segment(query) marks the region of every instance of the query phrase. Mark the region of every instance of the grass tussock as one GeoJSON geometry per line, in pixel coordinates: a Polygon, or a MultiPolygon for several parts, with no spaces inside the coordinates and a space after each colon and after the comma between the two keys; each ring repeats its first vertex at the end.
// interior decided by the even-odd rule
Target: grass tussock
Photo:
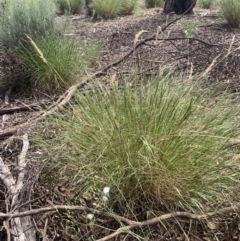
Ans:
{"type": "Polygon", "coordinates": [[[212,6],[216,1],[214,0],[201,0],[198,2],[200,6],[201,7],[205,9],[210,9],[212,6]]]}
{"type": "Polygon", "coordinates": [[[54,91],[64,89],[75,83],[77,80],[83,73],[87,66],[91,66],[97,59],[99,55],[99,48],[96,44],[92,43],[87,44],[82,41],[75,39],[63,38],[60,36],[54,35],[50,35],[46,37],[35,40],[28,37],[22,46],[17,51],[20,67],[24,70],[22,76],[23,82],[26,84],[42,90],[54,91]]]}
{"type": "Polygon", "coordinates": [[[222,11],[224,17],[227,21],[230,26],[233,27],[239,27],[240,25],[240,1],[238,0],[219,0],[219,4],[222,11]]]}
{"type": "Polygon", "coordinates": [[[72,14],[77,14],[81,13],[82,9],[83,11],[84,5],[84,0],[57,0],[57,4],[59,8],[61,14],[67,13],[67,14],[71,13],[72,14]]]}
{"type": "Polygon", "coordinates": [[[121,2],[117,0],[94,0],[91,6],[95,12],[96,15],[103,18],[113,18],[119,15],[121,11],[121,2]]]}
{"type": "Polygon", "coordinates": [[[234,104],[231,99],[226,96],[214,98],[208,93],[196,91],[192,83],[182,83],[167,76],[159,76],[153,83],[132,87],[127,84],[122,87],[114,87],[113,89],[95,88],[89,93],[78,93],[75,97],[75,103],[64,109],[58,115],[48,119],[48,124],[44,124],[38,135],[38,142],[48,150],[49,161],[46,167],[47,173],[45,177],[49,182],[52,176],[56,177],[54,181],[58,179],[64,180],[67,186],[76,187],[81,186],[80,196],[88,199],[92,199],[99,194],[104,186],[111,187],[109,204],[121,206],[122,203],[132,208],[140,204],[143,209],[146,200],[157,205],[167,206],[171,205],[194,206],[199,208],[202,204],[202,200],[208,201],[210,205],[216,202],[225,202],[239,185],[239,162],[231,162],[239,149],[236,142],[240,134],[239,122],[238,118],[240,109],[238,104],[234,104]],[[225,194],[224,201],[220,199],[223,192],[225,194]]]}
{"type": "Polygon", "coordinates": [[[33,37],[40,36],[45,36],[54,31],[54,22],[55,16],[57,9],[54,1],[44,0],[23,0],[19,1],[13,0],[7,0],[4,4],[0,4],[0,13],[1,11],[0,20],[0,42],[3,44],[12,48],[19,46],[22,38],[25,38],[26,35],[33,37]]]}
{"type": "Polygon", "coordinates": [[[104,18],[112,18],[116,17],[120,15],[126,15],[134,13],[137,11],[139,11],[139,8],[142,8],[143,4],[141,3],[144,1],[140,0],[94,0],[91,5],[92,8],[97,16],[104,18]]]}
{"type": "Polygon", "coordinates": [[[68,39],[60,35],[60,25],[55,24],[56,11],[57,13],[56,1],[42,0],[20,0],[22,1],[7,0],[5,4],[0,6],[1,13],[0,20],[0,42],[4,47],[4,57],[0,60],[9,63],[11,68],[5,68],[5,76],[10,76],[8,81],[15,82],[12,84],[25,88],[30,86],[42,91],[53,92],[57,90],[62,90],[79,80],[79,76],[83,74],[84,70],[95,62],[99,53],[99,48],[93,43],[86,44],[75,39],[68,39]],[[7,69],[14,69],[14,73],[7,73],[7,69]]]}

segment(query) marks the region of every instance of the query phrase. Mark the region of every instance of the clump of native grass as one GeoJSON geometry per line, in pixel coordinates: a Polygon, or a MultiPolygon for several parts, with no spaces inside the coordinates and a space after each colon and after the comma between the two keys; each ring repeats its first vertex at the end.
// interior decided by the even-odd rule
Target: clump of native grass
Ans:
{"type": "Polygon", "coordinates": [[[18,1],[12,0],[8,0],[4,3],[0,4],[0,9],[1,13],[0,20],[0,40],[1,44],[10,48],[18,47],[21,43],[21,39],[28,35],[32,37],[39,36],[45,36],[54,31],[54,21],[57,9],[54,1],[44,0],[24,0],[18,1]]]}
{"type": "Polygon", "coordinates": [[[84,0],[57,0],[57,3],[61,14],[68,13],[66,14],[72,13],[70,14],[75,14],[79,13],[83,10],[84,6],[84,0]]]}
{"type": "Polygon", "coordinates": [[[234,28],[235,27],[239,27],[240,23],[240,1],[238,0],[219,0],[219,4],[222,11],[224,17],[227,21],[230,26],[234,28]]]}
{"type": "Polygon", "coordinates": [[[195,22],[192,20],[185,20],[181,22],[182,27],[182,31],[186,38],[192,38],[196,32],[197,30],[195,22]]]}
{"type": "Polygon", "coordinates": [[[216,0],[201,0],[198,2],[200,6],[201,7],[205,9],[210,9],[215,1],[216,0]]]}
{"type": "Polygon", "coordinates": [[[135,11],[133,10],[137,11],[137,8],[142,4],[139,2],[143,2],[140,0],[122,0],[121,13],[121,15],[128,15],[133,13],[135,11]]]}
{"type": "Polygon", "coordinates": [[[40,129],[36,139],[37,145],[43,145],[47,152],[49,160],[46,165],[46,172],[45,179],[50,183],[51,176],[55,176],[54,183],[58,179],[69,187],[77,188],[81,197],[92,200],[100,193],[103,187],[107,185],[112,189],[108,206],[117,205],[121,210],[121,205],[124,204],[123,209],[140,207],[146,211],[152,206],[159,205],[163,207],[172,206],[180,206],[186,209],[193,208],[202,208],[207,200],[209,206],[216,203],[231,202],[232,195],[239,187],[239,161],[235,160],[239,150],[240,124],[239,120],[240,112],[239,104],[225,94],[217,95],[211,94],[210,88],[206,91],[197,89],[193,82],[171,77],[167,74],[158,76],[153,82],[143,85],[139,79],[134,87],[127,83],[120,87],[107,88],[100,85],[87,92],[80,92],[75,95],[75,101],[59,113],[49,118],[40,129]]]}
{"type": "Polygon", "coordinates": [[[98,17],[107,18],[112,18],[116,17],[120,15],[124,15],[131,14],[141,5],[142,0],[94,0],[91,5],[91,7],[94,11],[95,13],[98,17]]]}
{"type": "Polygon", "coordinates": [[[4,48],[5,55],[3,61],[9,63],[10,68],[5,68],[6,70],[13,69],[12,80],[18,85],[25,88],[27,86],[35,87],[39,90],[44,91],[54,91],[58,89],[63,89],[78,80],[79,75],[81,75],[88,64],[92,64],[99,52],[95,43],[91,46],[75,39],[68,39],[60,34],[60,29],[56,27],[55,18],[57,10],[56,2],[47,0],[21,0],[23,1],[8,0],[5,4],[0,6],[1,13],[0,22],[0,42],[4,48]]]}
{"type": "Polygon", "coordinates": [[[21,78],[24,83],[36,88],[41,88],[42,91],[53,91],[65,89],[76,82],[80,76],[84,74],[84,71],[96,61],[99,55],[99,46],[93,42],[89,43],[73,38],[73,39],[55,35],[50,35],[43,38],[41,38],[34,40],[28,37],[17,53],[19,64],[24,71],[21,78]]]}
{"type": "Polygon", "coordinates": [[[144,15],[144,11],[146,6],[145,1],[146,0],[140,0],[136,1],[136,2],[132,11],[132,13],[135,15],[133,16],[139,17],[144,15]]]}
{"type": "Polygon", "coordinates": [[[164,3],[164,0],[146,0],[146,6],[149,8],[159,7],[163,7],[164,3]]]}

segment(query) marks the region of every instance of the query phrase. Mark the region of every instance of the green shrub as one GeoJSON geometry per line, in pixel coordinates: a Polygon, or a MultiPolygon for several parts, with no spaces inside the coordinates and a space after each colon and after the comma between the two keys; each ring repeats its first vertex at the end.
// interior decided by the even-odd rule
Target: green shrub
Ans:
{"type": "Polygon", "coordinates": [[[22,70],[23,68],[22,81],[21,86],[30,85],[41,90],[54,90],[66,88],[70,85],[76,82],[87,66],[92,64],[97,58],[99,54],[99,49],[96,44],[92,43],[87,44],[75,39],[64,38],[56,35],[50,35],[43,38],[39,38],[34,41],[31,39],[27,39],[17,51],[17,56],[19,60],[19,65],[22,70]]]}
{"type": "Polygon", "coordinates": [[[19,1],[13,0],[7,0],[5,5],[0,5],[1,14],[0,19],[0,42],[6,46],[14,48],[20,44],[22,38],[25,38],[25,35],[28,35],[34,38],[36,36],[45,36],[54,31],[54,22],[56,11],[57,10],[54,1],[44,0],[23,0],[19,1]]]}
{"type": "Polygon", "coordinates": [[[61,14],[68,13],[76,14],[81,12],[83,10],[84,4],[84,0],[57,0],[57,3],[59,7],[60,11],[61,14]]]}
{"type": "Polygon", "coordinates": [[[227,21],[231,27],[239,27],[240,23],[240,1],[238,0],[219,0],[219,3],[224,16],[224,17],[227,21]]]}
{"type": "Polygon", "coordinates": [[[146,0],[146,5],[148,8],[159,7],[163,7],[164,3],[164,0],[146,0]]]}
{"type": "Polygon", "coordinates": [[[201,7],[205,9],[210,9],[213,4],[213,2],[216,0],[200,0],[199,2],[201,7]]]}
{"type": "Polygon", "coordinates": [[[52,177],[61,182],[65,182],[66,186],[78,188],[80,191],[79,195],[90,199],[99,194],[104,186],[111,186],[110,200],[120,208],[122,203],[128,204],[123,208],[141,205],[144,209],[144,203],[147,199],[153,206],[158,204],[167,206],[178,205],[184,201],[189,204],[197,200],[200,204],[202,199],[210,201],[209,205],[216,200],[220,203],[221,197],[224,192],[223,202],[227,201],[226,196],[239,187],[239,162],[229,162],[238,149],[235,143],[240,134],[240,123],[238,119],[240,109],[238,104],[233,104],[231,99],[226,96],[218,97],[216,102],[209,93],[202,93],[191,84],[172,80],[167,76],[160,76],[154,82],[147,85],[138,85],[133,88],[128,85],[111,89],[99,88],[94,88],[93,91],[77,94],[74,103],[49,119],[39,131],[37,146],[44,145],[47,151],[49,159],[47,163],[45,177],[49,183],[52,177]]]}

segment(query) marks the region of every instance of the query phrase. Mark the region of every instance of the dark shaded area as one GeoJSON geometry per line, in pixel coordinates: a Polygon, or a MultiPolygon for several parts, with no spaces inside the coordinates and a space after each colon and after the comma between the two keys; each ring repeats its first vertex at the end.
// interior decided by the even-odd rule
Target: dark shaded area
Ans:
{"type": "Polygon", "coordinates": [[[193,13],[193,8],[194,8],[196,4],[196,0],[165,0],[164,9],[164,13],[169,13],[174,12],[176,14],[181,14],[186,13],[184,14],[189,14],[193,13]]]}

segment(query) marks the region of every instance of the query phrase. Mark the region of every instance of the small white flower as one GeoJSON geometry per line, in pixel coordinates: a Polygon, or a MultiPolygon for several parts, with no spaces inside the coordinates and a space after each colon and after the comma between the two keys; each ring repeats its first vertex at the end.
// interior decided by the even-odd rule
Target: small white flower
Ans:
{"type": "Polygon", "coordinates": [[[108,197],[107,196],[103,196],[102,199],[103,202],[107,202],[108,201],[108,197]]]}
{"type": "Polygon", "coordinates": [[[110,187],[104,187],[103,192],[104,194],[108,194],[110,190],[110,187]]]}
{"type": "Polygon", "coordinates": [[[86,215],[86,218],[90,220],[92,220],[94,218],[94,214],[93,214],[90,213],[86,215]]]}

